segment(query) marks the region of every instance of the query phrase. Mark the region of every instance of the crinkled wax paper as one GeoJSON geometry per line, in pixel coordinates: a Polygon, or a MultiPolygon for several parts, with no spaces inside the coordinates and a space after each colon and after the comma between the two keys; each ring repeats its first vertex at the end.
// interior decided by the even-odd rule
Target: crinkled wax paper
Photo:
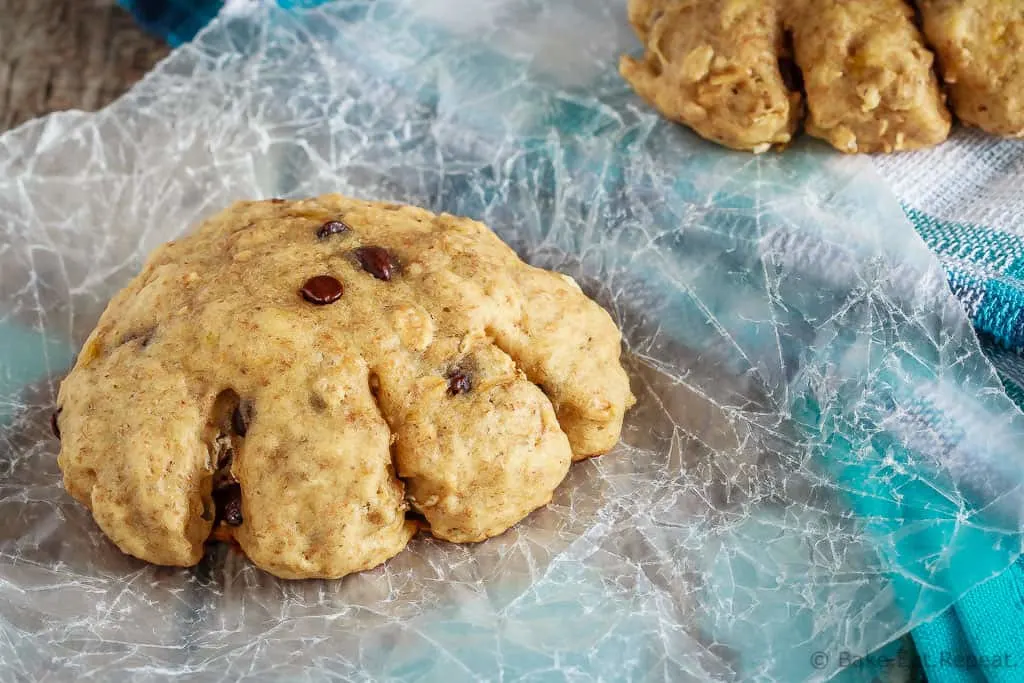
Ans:
{"type": "Polygon", "coordinates": [[[626,24],[624,2],[608,0],[350,0],[295,14],[259,3],[237,3],[193,44],[179,50],[122,100],[99,114],[56,114],[0,138],[0,679],[307,680],[362,678],[405,680],[800,680],[829,678],[848,654],[865,654],[937,613],[968,589],[1005,568],[1021,552],[1022,417],[1004,396],[941,272],[869,165],[810,145],[758,158],[719,149],[660,119],[626,89],[614,71],[618,53],[637,48],[626,24]],[[571,273],[624,328],[627,364],[638,399],[615,452],[575,466],[553,503],[498,539],[460,547],[421,537],[383,567],[335,582],[275,580],[219,545],[193,570],[149,566],[119,553],[62,489],[48,422],[59,380],[110,296],[136,273],[148,251],[239,197],[309,195],[329,191],[409,202],[483,219],[532,263],[571,273]]]}

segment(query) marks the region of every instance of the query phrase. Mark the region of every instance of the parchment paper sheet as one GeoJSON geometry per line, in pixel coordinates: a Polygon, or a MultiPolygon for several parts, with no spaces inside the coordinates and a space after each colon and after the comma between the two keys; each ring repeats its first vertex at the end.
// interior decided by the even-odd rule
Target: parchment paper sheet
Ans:
{"type": "Polygon", "coordinates": [[[939,268],[869,164],[809,145],[757,158],[721,150],[660,119],[628,91],[614,71],[618,54],[638,48],[626,26],[624,2],[608,0],[344,0],[294,14],[256,2],[236,3],[194,43],[177,51],[129,95],[99,114],[55,114],[0,137],[0,680],[342,680],[806,680],[832,676],[844,651],[862,655],[935,614],[971,587],[1003,569],[1019,555],[1023,419],[1002,392],[939,268]],[[193,570],[152,567],[118,553],[62,488],[48,423],[58,382],[110,296],[134,276],[148,251],[236,199],[329,192],[409,202],[482,219],[534,264],[570,273],[613,314],[625,332],[627,363],[638,400],[616,451],[575,467],[552,504],[497,540],[461,547],[422,538],[381,568],[335,582],[275,581],[220,546],[193,570]]]}

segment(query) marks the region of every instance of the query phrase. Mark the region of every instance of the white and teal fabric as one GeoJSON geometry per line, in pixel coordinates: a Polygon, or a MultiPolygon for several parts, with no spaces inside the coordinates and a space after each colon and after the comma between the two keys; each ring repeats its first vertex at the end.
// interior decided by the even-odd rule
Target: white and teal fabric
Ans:
{"type": "MultiPolygon", "coordinates": [[[[876,165],[901,201],[909,220],[943,265],[950,287],[970,317],[986,353],[998,371],[1008,394],[1018,406],[1024,407],[1024,195],[1024,141],[1002,141],[975,131],[959,130],[950,142],[933,150],[877,160],[876,165]]],[[[931,681],[957,683],[1020,681],[1024,672],[1024,561],[1018,560],[1005,574],[974,590],[935,620],[914,630],[920,661],[931,681]]]]}
{"type": "Polygon", "coordinates": [[[876,160],[877,167],[901,201],[909,219],[929,247],[936,253],[948,274],[949,285],[966,310],[1015,400],[1020,400],[1024,369],[1024,361],[1018,352],[1024,351],[1024,141],[1003,141],[975,131],[958,130],[950,142],[933,150],[876,160]]]}

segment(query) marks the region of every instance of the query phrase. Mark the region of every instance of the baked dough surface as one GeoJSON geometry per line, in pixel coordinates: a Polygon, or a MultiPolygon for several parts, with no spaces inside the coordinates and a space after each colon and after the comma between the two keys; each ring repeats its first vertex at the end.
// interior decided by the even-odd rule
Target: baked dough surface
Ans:
{"type": "Polygon", "coordinates": [[[195,565],[216,525],[217,538],[235,540],[254,563],[281,578],[336,577],[375,566],[402,550],[420,523],[405,516],[410,507],[423,516],[434,536],[457,542],[478,541],[501,533],[549,500],[572,461],[608,451],[618,440],[624,412],[634,402],[620,360],[620,333],[607,313],[583,294],[569,277],[529,266],[482,223],[411,207],[328,195],[309,200],[241,202],[205,222],[191,235],[159,248],[128,287],[113,298],[60,390],[56,422],[62,436],[60,465],[68,492],[89,507],[104,532],[125,552],[157,564],[195,565]]]}

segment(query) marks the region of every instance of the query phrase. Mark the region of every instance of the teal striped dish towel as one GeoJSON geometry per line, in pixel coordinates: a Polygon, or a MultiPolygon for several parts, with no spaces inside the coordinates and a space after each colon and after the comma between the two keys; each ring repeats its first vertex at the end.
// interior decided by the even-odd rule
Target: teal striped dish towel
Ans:
{"type": "Polygon", "coordinates": [[[137,22],[148,31],[161,37],[174,47],[192,39],[196,33],[215,17],[224,5],[223,0],[118,0],[119,4],[134,15],[137,22]]]}
{"type": "Polygon", "coordinates": [[[1024,378],[1024,274],[1024,141],[1002,140],[974,131],[958,130],[950,141],[934,150],[877,159],[876,166],[902,203],[904,210],[928,246],[937,254],[946,269],[949,286],[963,305],[1019,406],[1024,378]]]}
{"type": "MultiPolygon", "coordinates": [[[[947,273],[948,284],[965,308],[982,340],[984,350],[1000,374],[1008,394],[1020,407],[1024,407],[1024,141],[1000,140],[973,130],[958,130],[948,143],[932,150],[877,159],[876,166],[900,200],[907,215],[928,246],[937,254],[947,273]]],[[[933,683],[1007,682],[1024,680],[1024,560],[1018,560],[1007,572],[972,591],[936,619],[915,629],[913,636],[923,669],[933,683]]]]}

